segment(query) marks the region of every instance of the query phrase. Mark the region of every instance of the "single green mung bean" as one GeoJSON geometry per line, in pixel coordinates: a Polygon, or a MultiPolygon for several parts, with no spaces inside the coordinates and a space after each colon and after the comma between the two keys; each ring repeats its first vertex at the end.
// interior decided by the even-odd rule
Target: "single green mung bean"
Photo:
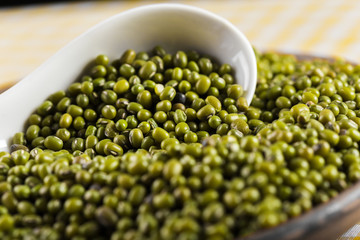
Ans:
{"type": "Polygon", "coordinates": [[[120,58],[119,61],[122,64],[126,63],[128,64],[132,64],[135,59],[136,55],[136,53],[133,49],[129,49],[125,51],[120,58]]]}
{"type": "Polygon", "coordinates": [[[186,53],[182,51],[177,51],[173,59],[173,62],[175,67],[184,68],[186,67],[188,63],[188,59],[186,53]]]}
{"type": "Polygon", "coordinates": [[[111,142],[106,142],[104,146],[104,150],[103,150],[105,155],[121,156],[123,153],[124,152],[122,147],[115,143],[111,142]]]}
{"type": "Polygon", "coordinates": [[[227,93],[228,97],[229,97],[236,100],[242,96],[243,94],[243,90],[242,86],[237,84],[232,84],[234,85],[229,86],[227,90],[227,93]]]}
{"type": "Polygon", "coordinates": [[[201,121],[209,119],[211,116],[215,115],[216,111],[216,110],[212,105],[208,104],[207,105],[198,110],[196,117],[197,115],[197,118],[201,121]]]}
{"type": "Polygon", "coordinates": [[[175,123],[186,122],[187,118],[187,116],[185,112],[183,110],[177,109],[175,112],[174,117],[174,121],[175,123]]]}
{"type": "Polygon", "coordinates": [[[44,142],[44,146],[49,149],[57,151],[57,150],[61,150],[63,147],[63,141],[59,138],[55,136],[49,136],[45,138],[44,142]]]}
{"type": "Polygon", "coordinates": [[[181,122],[177,124],[175,128],[175,131],[176,135],[180,137],[185,135],[186,133],[190,131],[190,128],[187,123],[183,122],[181,122]]]}
{"type": "Polygon", "coordinates": [[[174,98],[176,94],[176,90],[172,87],[170,86],[168,86],[164,88],[161,92],[159,98],[160,96],[160,100],[167,100],[172,101],[174,98]]]}
{"type": "Polygon", "coordinates": [[[200,72],[207,75],[211,73],[213,69],[213,64],[209,58],[207,58],[203,57],[198,60],[198,65],[200,69],[200,72]]]}
{"type": "Polygon", "coordinates": [[[218,113],[221,109],[222,111],[222,106],[221,101],[217,98],[213,96],[208,96],[205,100],[206,103],[212,105],[218,113]]]}
{"type": "Polygon", "coordinates": [[[112,119],[115,118],[116,114],[116,108],[112,105],[106,105],[101,109],[101,113],[104,117],[108,119],[112,119]]]}
{"type": "Polygon", "coordinates": [[[130,86],[129,82],[125,79],[120,79],[122,80],[117,81],[114,86],[113,89],[117,94],[123,94],[127,92],[129,90],[130,86]]]}
{"type": "Polygon", "coordinates": [[[156,127],[152,132],[152,136],[155,141],[159,143],[160,143],[164,140],[168,138],[169,138],[169,133],[165,130],[159,127],[156,127]]]}
{"type": "Polygon", "coordinates": [[[196,92],[201,95],[206,93],[209,89],[211,85],[211,80],[206,76],[205,75],[201,75],[199,79],[200,80],[197,80],[195,87],[196,92]]]}
{"type": "Polygon", "coordinates": [[[155,74],[157,70],[156,64],[154,62],[150,61],[148,61],[141,67],[138,73],[140,78],[145,79],[143,80],[150,79],[155,75],[155,74]]]}
{"type": "Polygon", "coordinates": [[[136,129],[132,129],[129,134],[129,138],[131,145],[135,148],[140,148],[142,142],[144,137],[143,138],[143,134],[142,131],[140,129],[134,128],[136,129]]]}

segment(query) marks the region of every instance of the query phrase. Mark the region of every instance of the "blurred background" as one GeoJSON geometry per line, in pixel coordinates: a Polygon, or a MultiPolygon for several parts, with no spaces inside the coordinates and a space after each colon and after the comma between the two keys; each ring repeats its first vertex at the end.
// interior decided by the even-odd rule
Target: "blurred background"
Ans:
{"type": "Polygon", "coordinates": [[[164,2],[182,3],[203,8],[215,13],[229,20],[241,30],[255,47],[263,51],[275,50],[283,52],[300,53],[306,53],[324,56],[338,56],[356,62],[360,62],[360,32],[358,28],[360,24],[360,0],[315,0],[225,0],[221,1],[211,0],[154,1],[150,0],[106,1],[37,1],[14,1],[6,0],[0,3],[0,88],[15,83],[32,71],[70,41],[97,23],[113,15],[134,7],[148,4],[164,2]]]}

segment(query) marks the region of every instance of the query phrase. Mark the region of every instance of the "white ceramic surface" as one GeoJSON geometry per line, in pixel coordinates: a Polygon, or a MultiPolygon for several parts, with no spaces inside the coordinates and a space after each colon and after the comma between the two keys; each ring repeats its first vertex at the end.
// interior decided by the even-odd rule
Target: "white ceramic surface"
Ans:
{"type": "Polygon", "coordinates": [[[14,133],[22,131],[27,117],[52,93],[59,90],[65,90],[72,82],[76,80],[84,66],[97,55],[102,53],[108,55],[110,59],[118,58],[127,49],[131,48],[137,51],[148,51],[157,45],[161,45],[168,51],[173,53],[177,50],[196,50],[214,57],[220,62],[231,64],[235,70],[236,81],[243,86],[247,100],[250,102],[254,94],[256,83],[256,60],[250,44],[244,35],[228,21],[210,12],[194,7],[178,4],[155,4],[140,7],[118,14],[98,24],[68,44],[38,68],[10,89],[0,95],[0,151],[8,149],[9,142],[14,133]]]}

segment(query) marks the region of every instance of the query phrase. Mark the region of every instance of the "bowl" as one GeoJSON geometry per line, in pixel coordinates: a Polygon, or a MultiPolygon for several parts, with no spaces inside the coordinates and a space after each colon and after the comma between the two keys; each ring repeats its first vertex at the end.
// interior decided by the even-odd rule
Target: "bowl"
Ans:
{"type": "Polygon", "coordinates": [[[0,137],[0,150],[8,149],[10,139],[14,133],[21,131],[28,116],[52,93],[56,91],[66,89],[71,83],[75,81],[86,64],[99,54],[106,54],[111,59],[117,58],[126,50],[130,48],[139,51],[150,51],[155,45],[160,45],[173,54],[176,50],[194,50],[213,57],[220,63],[229,63],[234,69],[236,81],[243,86],[245,96],[250,103],[255,90],[257,74],[255,55],[251,45],[243,34],[227,20],[205,10],[195,7],[179,4],[154,4],[140,7],[120,13],[98,24],[68,44],[38,68],[14,86],[0,95],[0,110],[1,114],[0,137]]]}

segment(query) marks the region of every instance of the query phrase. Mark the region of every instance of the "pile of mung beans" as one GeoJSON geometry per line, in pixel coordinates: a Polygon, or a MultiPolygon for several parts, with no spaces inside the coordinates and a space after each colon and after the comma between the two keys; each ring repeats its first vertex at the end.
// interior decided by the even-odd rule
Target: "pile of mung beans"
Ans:
{"type": "Polygon", "coordinates": [[[97,56],[88,72],[65,91],[59,91],[48,97],[28,119],[25,130],[14,135],[10,152],[0,152],[0,239],[70,239],[74,240],[93,239],[127,240],[154,239],[194,240],[199,239],[221,240],[238,238],[277,225],[302,214],[318,204],[325,203],[360,178],[359,128],[360,124],[360,66],[354,66],[342,60],[297,60],[295,56],[256,52],[258,68],[258,81],[255,94],[250,106],[244,97],[242,87],[235,83],[231,66],[227,64],[220,65],[208,57],[193,51],[170,54],[157,45],[150,53],[128,50],[118,59],[110,63],[106,55],[97,56]]]}

